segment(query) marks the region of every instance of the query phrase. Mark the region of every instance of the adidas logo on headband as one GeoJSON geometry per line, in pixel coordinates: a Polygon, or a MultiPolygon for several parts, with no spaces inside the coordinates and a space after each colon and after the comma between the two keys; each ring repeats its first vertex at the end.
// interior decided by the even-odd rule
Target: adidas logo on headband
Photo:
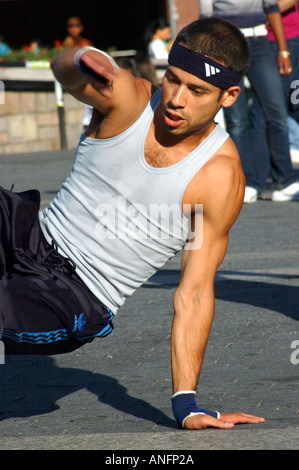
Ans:
{"type": "Polygon", "coordinates": [[[181,44],[174,42],[169,54],[168,60],[169,64],[179,68],[213,85],[222,89],[226,89],[239,83],[242,78],[242,75],[231,70],[220,63],[203,55],[193,51],[181,44]]]}
{"type": "Polygon", "coordinates": [[[213,66],[205,62],[205,67],[206,77],[210,77],[211,75],[215,75],[216,73],[220,73],[220,69],[216,68],[213,66]]]}

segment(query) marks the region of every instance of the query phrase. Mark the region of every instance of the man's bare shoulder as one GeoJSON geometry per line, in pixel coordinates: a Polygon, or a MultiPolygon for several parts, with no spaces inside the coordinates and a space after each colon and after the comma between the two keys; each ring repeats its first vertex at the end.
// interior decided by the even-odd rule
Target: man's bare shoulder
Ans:
{"type": "Polygon", "coordinates": [[[202,180],[202,185],[200,191],[200,197],[203,203],[206,207],[206,212],[211,218],[216,217],[221,217],[223,224],[223,228],[229,229],[237,217],[241,209],[243,202],[245,186],[245,178],[238,152],[233,141],[229,138],[219,150],[209,161],[203,169],[202,180]]]}
{"type": "Polygon", "coordinates": [[[245,179],[239,155],[233,141],[229,138],[200,170],[190,183],[184,195],[184,203],[195,204],[203,204],[204,212],[208,220],[216,222],[218,226],[221,219],[221,224],[225,231],[232,225],[239,213],[243,203],[245,184],[245,179]]]}
{"type": "Polygon", "coordinates": [[[241,190],[243,193],[245,185],[245,179],[239,155],[235,145],[230,137],[219,149],[199,171],[190,183],[187,189],[188,199],[192,199],[192,202],[202,203],[217,195],[217,199],[220,199],[220,195],[228,197],[236,191],[241,190]]]}
{"type": "Polygon", "coordinates": [[[236,190],[239,185],[243,186],[245,182],[244,175],[239,155],[235,145],[230,137],[220,148],[215,154],[207,163],[203,168],[203,172],[207,181],[212,182],[216,186],[218,186],[218,191],[222,188],[224,194],[226,191],[228,196],[235,187],[236,190]]]}

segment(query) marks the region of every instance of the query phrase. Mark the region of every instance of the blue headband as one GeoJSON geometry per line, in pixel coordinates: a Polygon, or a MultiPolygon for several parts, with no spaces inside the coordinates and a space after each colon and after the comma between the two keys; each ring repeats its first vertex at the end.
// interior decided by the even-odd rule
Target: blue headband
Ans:
{"type": "Polygon", "coordinates": [[[177,43],[174,43],[170,51],[168,59],[169,64],[179,68],[213,85],[222,89],[226,89],[239,83],[243,76],[231,70],[219,63],[207,57],[193,51],[177,43]]]}

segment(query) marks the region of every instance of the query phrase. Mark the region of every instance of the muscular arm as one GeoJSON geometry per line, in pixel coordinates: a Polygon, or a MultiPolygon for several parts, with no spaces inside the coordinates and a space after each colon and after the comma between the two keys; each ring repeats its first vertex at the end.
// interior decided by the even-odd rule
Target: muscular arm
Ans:
{"type": "Polygon", "coordinates": [[[72,48],[61,53],[55,58],[52,64],[52,70],[56,79],[61,83],[64,88],[78,100],[90,105],[98,111],[103,118],[110,117],[106,121],[109,129],[108,134],[102,137],[110,137],[109,133],[115,135],[130,126],[143,110],[149,99],[151,94],[151,85],[148,81],[134,77],[129,71],[119,68],[100,51],[96,50],[88,50],[80,57],[83,63],[99,76],[99,79],[82,73],[74,63],[74,58],[79,48],[72,48]]]}
{"type": "MultiPolygon", "coordinates": [[[[182,274],[181,281],[174,295],[174,316],[172,332],[172,362],[173,384],[173,393],[183,390],[195,390],[197,383],[214,314],[214,291],[213,286],[216,270],[224,257],[227,245],[228,235],[214,233],[209,221],[204,220],[203,245],[200,250],[189,250],[184,252],[182,263],[182,274]]],[[[204,215],[204,219],[208,216],[204,215]]]]}
{"type": "MultiPolygon", "coordinates": [[[[205,172],[201,181],[203,188],[203,194],[210,194],[202,199],[203,205],[203,235],[202,248],[195,250],[185,250],[182,261],[182,271],[181,280],[174,296],[174,316],[172,330],[172,363],[173,393],[185,390],[195,390],[197,385],[214,313],[214,280],[216,272],[225,255],[227,247],[229,230],[238,216],[243,201],[244,179],[239,164],[230,162],[226,157],[217,157],[205,172]]],[[[185,423],[185,428],[196,429],[211,426],[223,428],[231,427],[238,422],[259,422],[260,418],[238,413],[234,413],[227,415],[221,415],[221,420],[208,415],[199,415],[188,418],[185,423]]]]}

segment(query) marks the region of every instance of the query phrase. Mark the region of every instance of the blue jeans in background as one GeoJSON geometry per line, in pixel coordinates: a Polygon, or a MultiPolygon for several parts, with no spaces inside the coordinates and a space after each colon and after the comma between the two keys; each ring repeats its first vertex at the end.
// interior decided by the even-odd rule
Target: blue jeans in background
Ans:
{"type": "Polygon", "coordinates": [[[241,83],[241,92],[236,102],[229,108],[224,108],[227,130],[238,148],[246,178],[246,185],[254,187],[261,193],[265,190],[270,168],[273,181],[279,187],[286,186],[294,182],[295,178],[290,157],[287,121],[287,113],[282,82],[279,74],[277,61],[272,52],[267,36],[247,38],[251,52],[251,60],[247,75],[253,91],[253,102],[257,101],[263,113],[258,112],[259,119],[249,110],[244,83],[241,83]],[[265,122],[265,126],[260,127],[261,120],[265,122]]]}
{"type": "Polygon", "coordinates": [[[294,149],[299,150],[299,123],[291,117],[289,115],[287,121],[288,126],[289,140],[290,144],[290,148],[294,149]]]}

